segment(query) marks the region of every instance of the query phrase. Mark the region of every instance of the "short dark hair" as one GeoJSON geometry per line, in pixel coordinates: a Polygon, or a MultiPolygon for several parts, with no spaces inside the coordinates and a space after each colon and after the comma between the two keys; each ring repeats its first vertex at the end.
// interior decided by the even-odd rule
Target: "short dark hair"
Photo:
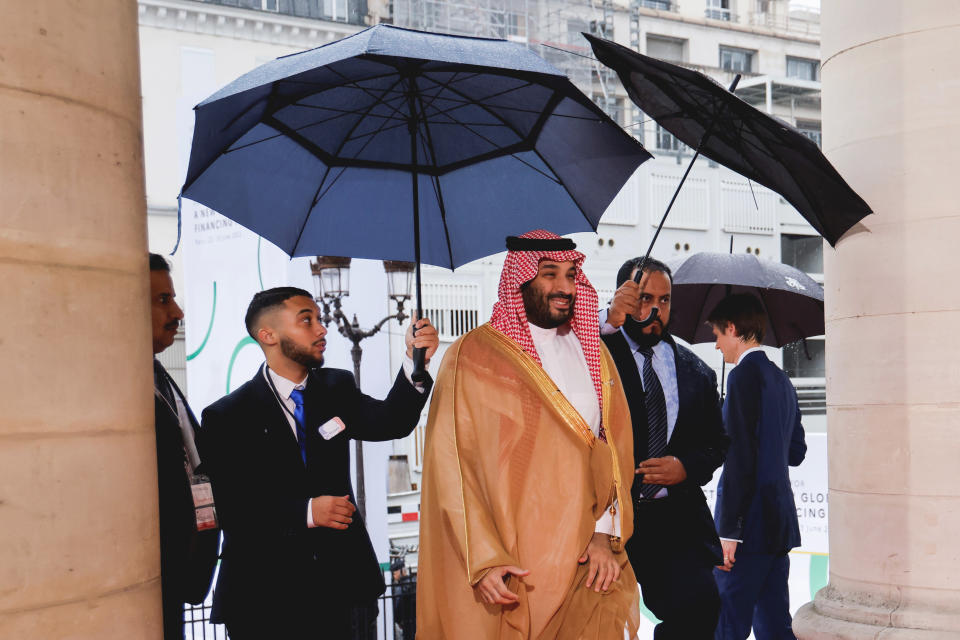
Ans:
{"type": "MultiPolygon", "coordinates": [[[[624,282],[630,279],[633,272],[644,259],[641,257],[636,257],[628,260],[621,266],[617,274],[616,285],[618,289],[624,282]]],[[[669,266],[663,262],[649,256],[644,263],[643,273],[660,272],[665,273],[669,279],[672,286],[672,272],[669,266]]]]}
{"type": "Polygon", "coordinates": [[[156,271],[170,272],[170,266],[167,260],[161,255],[154,253],[149,253],[149,264],[151,272],[156,271]]]}
{"type": "Polygon", "coordinates": [[[261,291],[255,294],[248,307],[245,317],[245,323],[248,334],[256,340],[256,325],[264,312],[282,305],[287,300],[293,297],[303,296],[313,299],[312,294],[302,288],[288,287],[277,287],[261,291]]]}
{"type": "Polygon", "coordinates": [[[756,296],[744,293],[728,295],[719,302],[710,313],[707,319],[707,323],[716,327],[721,330],[725,330],[728,325],[732,324],[735,328],[736,335],[745,340],[754,340],[759,343],[764,341],[767,317],[761,302],[756,296]]]}

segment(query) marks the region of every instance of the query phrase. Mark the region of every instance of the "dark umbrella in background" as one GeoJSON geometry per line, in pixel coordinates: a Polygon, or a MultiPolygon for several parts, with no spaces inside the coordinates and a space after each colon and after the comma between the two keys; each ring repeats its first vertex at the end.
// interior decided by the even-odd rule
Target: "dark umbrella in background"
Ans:
{"type": "MultiPolygon", "coordinates": [[[[595,230],[601,215],[627,179],[650,155],[556,69],[523,46],[505,41],[427,33],[379,25],[327,45],[274,60],[242,76],[195,107],[196,121],[188,172],[180,195],[208,206],[267,239],[292,256],[327,255],[416,261],[417,311],[422,318],[420,262],[451,268],[503,250],[505,237],[544,227],[559,234],[595,230]]],[[[416,373],[422,375],[421,352],[416,373]]]]}
{"type": "MultiPolygon", "coordinates": [[[[661,126],[695,151],[654,235],[643,261],[648,258],[677,196],[697,157],[701,154],[780,194],[833,246],[844,233],[872,211],[866,203],[851,189],[823,155],[815,143],[788,124],[758,110],[733,94],[740,76],[726,89],[704,74],[643,55],[616,43],[583,34],[590,43],[597,58],[616,72],[632,101],[661,126]]],[[[656,318],[654,314],[640,324],[648,324],[656,318]]],[[[642,272],[641,268],[637,273],[637,282],[642,272]]]]}
{"type": "MultiPolygon", "coordinates": [[[[706,320],[714,308],[726,295],[746,293],[759,298],[767,315],[767,324],[763,344],[778,348],[795,341],[824,334],[825,328],[823,287],[801,270],[772,260],[762,260],[751,254],[701,252],[671,262],[673,281],[671,293],[671,333],[691,343],[713,342],[716,338],[706,320]]],[[[723,361],[720,385],[722,399],[724,391],[725,361],[723,361]]]]}

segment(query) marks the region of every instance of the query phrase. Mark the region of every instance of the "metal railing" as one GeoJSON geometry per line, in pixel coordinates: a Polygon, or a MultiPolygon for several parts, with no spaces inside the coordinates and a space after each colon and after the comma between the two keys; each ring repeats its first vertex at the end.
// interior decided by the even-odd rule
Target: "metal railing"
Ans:
{"type": "MultiPolygon", "coordinates": [[[[359,609],[354,610],[352,640],[377,640],[378,637],[387,640],[413,640],[415,636],[416,622],[416,574],[403,576],[394,581],[392,572],[388,572],[385,576],[388,582],[385,593],[378,598],[378,608],[376,612],[359,609]]],[[[187,606],[184,613],[185,620],[184,629],[185,640],[228,640],[229,636],[224,625],[210,623],[212,595],[201,605],[187,606]]]]}

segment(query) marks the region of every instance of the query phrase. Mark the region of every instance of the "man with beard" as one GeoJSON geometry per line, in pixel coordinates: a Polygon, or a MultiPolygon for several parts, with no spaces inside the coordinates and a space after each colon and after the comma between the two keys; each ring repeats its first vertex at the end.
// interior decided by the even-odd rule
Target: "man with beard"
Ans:
{"type": "Polygon", "coordinates": [[[255,294],[245,317],[248,332],[262,348],[267,361],[247,383],[204,410],[198,444],[211,480],[224,537],[221,566],[214,597],[213,620],[225,623],[233,640],[273,638],[350,638],[351,612],[360,609],[376,611],[376,599],[384,590],[384,581],[366,529],[355,509],[350,479],[349,439],[380,441],[404,437],[415,428],[432,381],[417,386],[410,380],[412,347],[425,347],[428,361],[438,346],[437,331],[423,318],[406,335],[407,357],[386,399],[380,402],[361,393],[348,371],[322,368],[326,330],[313,297],[301,288],[279,287],[255,294]]]}
{"type": "Polygon", "coordinates": [[[720,543],[701,486],[710,481],[715,470],[722,464],[730,442],[723,429],[715,372],[689,350],[675,343],[669,332],[672,275],[668,265],[650,258],[645,262],[640,283],[633,282],[641,259],[628,260],[617,273],[617,290],[608,311],[600,315],[602,338],[610,351],[624,385],[633,424],[633,454],[638,463],[631,492],[635,517],[634,536],[625,547],[639,582],[645,605],[662,621],[655,629],[655,639],[705,640],[713,637],[721,605],[712,569],[722,561],[720,543]],[[659,317],[646,327],[637,322],[647,318],[655,307],[659,317]]]}
{"type": "Polygon", "coordinates": [[[639,621],[639,598],[635,579],[622,547],[632,533],[633,519],[627,487],[633,472],[631,432],[626,401],[613,363],[598,337],[596,292],[581,270],[584,257],[571,241],[545,231],[536,231],[510,239],[492,319],[450,345],[441,367],[429,417],[425,442],[417,603],[418,638],[426,640],[623,640],[625,631],[634,638],[639,621]]]}
{"type": "Polygon", "coordinates": [[[197,422],[182,392],[155,356],[172,345],[184,315],[177,302],[168,262],[161,255],[150,253],[149,257],[154,379],[155,383],[155,421],[159,499],[159,519],[161,550],[161,580],[164,634],[165,640],[183,640],[184,603],[200,604],[207,595],[216,565],[219,533],[214,523],[203,516],[210,511],[203,507],[198,511],[194,502],[192,487],[196,484],[200,489],[204,484],[203,469],[195,443],[197,422]]]}

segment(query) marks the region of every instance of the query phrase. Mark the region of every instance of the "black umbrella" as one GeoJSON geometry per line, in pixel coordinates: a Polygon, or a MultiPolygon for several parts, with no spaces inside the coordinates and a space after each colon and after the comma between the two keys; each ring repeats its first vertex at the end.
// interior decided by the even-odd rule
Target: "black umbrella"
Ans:
{"type": "Polygon", "coordinates": [[[819,284],[802,271],[772,260],[760,259],[753,255],[701,252],[672,263],[673,279],[671,302],[671,333],[691,343],[713,342],[715,338],[710,327],[706,323],[707,317],[719,301],[731,293],[749,293],[760,299],[767,313],[768,323],[763,344],[777,348],[803,338],[824,334],[824,313],[823,290],[819,284]]]}
{"type": "Polygon", "coordinates": [[[634,103],[661,126],[699,153],[780,194],[833,246],[844,233],[873,211],[849,186],[827,160],[815,143],[788,124],[762,112],[745,102],[707,76],[698,72],[643,55],[621,45],[585,34],[598,60],[616,72],[634,103]]]}

